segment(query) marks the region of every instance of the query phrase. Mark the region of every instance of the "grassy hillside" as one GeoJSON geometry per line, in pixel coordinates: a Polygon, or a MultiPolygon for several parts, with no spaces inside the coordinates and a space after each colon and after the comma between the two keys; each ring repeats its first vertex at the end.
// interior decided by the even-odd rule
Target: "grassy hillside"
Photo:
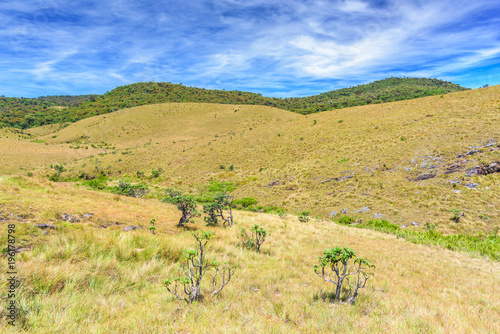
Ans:
{"type": "Polygon", "coordinates": [[[83,120],[54,133],[39,137],[46,147],[55,147],[88,157],[77,161],[62,157],[53,163],[67,163],[62,178],[72,178],[83,173],[95,176],[102,171],[111,178],[149,182],[158,187],[170,186],[198,194],[210,180],[222,180],[237,185],[234,195],[238,198],[253,197],[263,206],[282,207],[296,213],[305,210],[325,218],[341,216],[344,209],[357,219],[367,220],[378,216],[412,229],[420,229],[429,221],[444,233],[491,233],[500,227],[498,206],[500,202],[498,173],[487,175],[470,175],[470,169],[500,160],[499,105],[499,86],[490,88],[378,105],[356,107],[306,116],[267,107],[202,104],[163,104],[132,108],[83,120]],[[462,210],[465,214],[459,225],[451,221],[452,209],[462,210]],[[146,179],[153,169],[163,169],[160,178],[146,179]]]}
{"type": "MultiPolygon", "coordinates": [[[[477,176],[478,167],[500,160],[500,86],[436,96],[304,115],[266,106],[195,103],[167,103],[130,108],[81,120],[71,124],[51,125],[26,130],[0,129],[0,218],[0,239],[9,240],[8,234],[15,235],[15,263],[19,282],[16,288],[17,323],[14,329],[6,323],[6,303],[0,303],[0,333],[94,332],[262,333],[397,332],[499,332],[500,304],[499,280],[500,172],[477,176]],[[184,251],[195,247],[191,231],[209,230],[216,234],[207,246],[207,258],[239,265],[233,278],[220,294],[210,298],[208,281],[201,287],[205,299],[192,306],[177,300],[162,286],[165,279],[177,277],[184,251]],[[235,210],[235,227],[206,227],[202,216],[185,228],[176,227],[180,214],[175,206],[159,201],[168,186],[203,198],[214,181],[233,183],[235,199],[256,198],[255,211],[286,209],[289,216],[235,210]],[[376,264],[375,275],[360,292],[356,305],[330,302],[333,286],[314,274],[312,267],[325,248],[349,247],[376,264]],[[113,188],[120,181],[145,184],[151,191],[141,199],[88,188],[92,183],[103,182],[113,188]],[[256,223],[271,233],[259,253],[242,248],[238,237],[242,227],[248,230],[256,223]],[[308,223],[300,223],[294,214],[308,210],[313,218],[308,223]],[[344,209],[355,225],[338,225],[344,209]],[[454,208],[465,215],[457,223],[451,220],[454,208]],[[147,231],[150,219],[156,218],[156,235],[147,231]],[[355,227],[377,228],[390,234],[355,227]],[[494,250],[485,253],[474,245],[494,250]]],[[[0,285],[5,302],[10,285],[5,278],[0,285]]]]}
{"type": "MultiPolygon", "coordinates": [[[[324,220],[314,220],[305,224],[290,216],[285,219],[261,213],[235,212],[236,227],[223,229],[204,227],[200,219],[188,229],[175,228],[179,214],[173,206],[151,199],[125,197],[47,181],[44,177],[13,176],[0,178],[1,225],[0,238],[7,240],[7,224],[15,226],[19,285],[16,299],[20,312],[14,329],[5,322],[5,302],[0,305],[2,333],[51,333],[59,331],[77,333],[103,333],[107,332],[138,333],[176,332],[181,333],[246,333],[411,332],[495,333],[499,331],[500,291],[497,287],[500,276],[500,264],[486,259],[474,259],[464,253],[453,252],[437,247],[416,245],[390,235],[340,226],[324,220]],[[163,286],[164,279],[178,276],[178,263],[184,250],[195,246],[189,232],[194,229],[212,230],[216,236],[207,246],[208,258],[239,265],[233,278],[220,294],[213,298],[208,296],[209,282],[202,286],[206,300],[195,305],[188,305],[175,299],[163,286]],[[361,290],[356,305],[334,304],[325,299],[334,287],[314,274],[312,267],[323,250],[335,246],[350,246],[377,266],[367,288],[361,290]],[[271,233],[260,254],[243,248],[238,244],[239,227],[250,228],[254,223],[264,227],[271,233]],[[152,236],[147,230],[148,221],[156,216],[157,234],[152,236]],[[42,230],[34,225],[44,223],[57,228],[42,230]],[[143,227],[124,233],[124,227],[130,225],[143,227]],[[64,214],[78,217],[73,222],[65,221],[64,214]],[[88,218],[82,218],[87,213],[94,213],[88,218]]],[[[0,290],[7,291],[7,281],[2,279],[0,290]]]]}
{"type": "Polygon", "coordinates": [[[78,120],[127,108],[144,105],[172,102],[199,102],[208,103],[262,105],[275,107],[304,114],[355,106],[411,99],[431,95],[438,95],[465,90],[465,88],[442,80],[421,78],[389,78],[364,85],[327,92],[319,95],[302,98],[288,98],[284,99],[263,97],[259,94],[238,91],[210,90],[184,86],[180,84],[162,83],[138,83],[122,86],[100,96],[92,95],[69,97],[46,97],[35,99],[0,98],[0,124],[25,128],[48,124],[64,122],[73,122],[78,120]],[[64,106],[68,108],[58,108],[50,106],[64,106]]]}

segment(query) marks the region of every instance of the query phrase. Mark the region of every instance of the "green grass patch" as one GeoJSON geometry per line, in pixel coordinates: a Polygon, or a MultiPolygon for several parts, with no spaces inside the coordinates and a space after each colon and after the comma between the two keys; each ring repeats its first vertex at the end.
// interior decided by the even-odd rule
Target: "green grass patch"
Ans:
{"type": "MultiPolygon", "coordinates": [[[[477,256],[487,257],[495,261],[500,261],[500,236],[498,232],[488,235],[472,235],[464,234],[444,235],[432,228],[422,231],[416,231],[407,229],[403,229],[397,225],[381,219],[376,219],[358,224],[352,224],[352,227],[368,229],[395,235],[399,238],[403,238],[415,244],[432,245],[436,245],[454,251],[458,251],[471,253],[477,256]]],[[[339,219],[338,224],[347,225],[354,221],[353,217],[345,216],[339,219]]]]}

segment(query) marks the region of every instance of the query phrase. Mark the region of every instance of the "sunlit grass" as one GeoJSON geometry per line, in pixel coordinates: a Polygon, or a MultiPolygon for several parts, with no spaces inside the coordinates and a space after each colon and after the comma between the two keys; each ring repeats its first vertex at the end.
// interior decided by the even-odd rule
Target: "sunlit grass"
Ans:
{"type": "MultiPolygon", "coordinates": [[[[432,246],[417,245],[394,236],[373,231],[340,226],[329,221],[312,219],[309,223],[300,223],[294,215],[282,220],[276,215],[245,212],[235,212],[236,225],[231,228],[207,228],[200,219],[188,229],[202,229],[214,232],[216,237],[209,242],[208,257],[238,265],[237,273],[220,294],[211,299],[206,292],[204,301],[190,306],[176,299],[161,285],[164,279],[179,276],[178,262],[184,250],[194,248],[194,241],[189,230],[176,228],[178,216],[173,206],[155,200],[121,197],[117,202],[112,195],[55,183],[48,198],[31,196],[45,187],[47,181],[25,177],[2,181],[3,191],[9,191],[18,186],[17,195],[26,199],[23,205],[4,195],[1,210],[5,218],[16,224],[19,243],[31,244],[33,249],[17,254],[20,283],[18,300],[22,312],[18,323],[27,333],[80,332],[190,332],[198,333],[259,332],[294,333],[371,331],[376,332],[496,332],[500,329],[497,320],[500,315],[500,293],[496,286],[500,277],[500,263],[432,246]],[[349,247],[376,264],[375,275],[370,281],[368,288],[362,290],[355,306],[331,303],[322,298],[334,288],[313,273],[312,267],[324,249],[335,246],[349,247]],[[271,235],[258,253],[241,247],[238,236],[240,226],[248,229],[255,224],[264,227],[271,235]],[[59,212],[82,213],[93,207],[94,216],[87,221],[72,223],[47,218],[52,210],[50,203],[59,203],[59,212]],[[157,234],[153,235],[145,228],[123,233],[123,226],[136,223],[145,226],[151,216],[156,216],[157,234]],[[58,228],[43,236],[34,223],[54,223],[58,228]],[[97,227],[111,219],[122,224],[105,228],[97,227]]],[[[1,325],[3,332],[14,332],[4,321],[1,325]]],[[[3,227],[0,235],[4,240],[7,232],[3,227]]],[[[5,282],[0,288],[5,292],[5,282]]]]}

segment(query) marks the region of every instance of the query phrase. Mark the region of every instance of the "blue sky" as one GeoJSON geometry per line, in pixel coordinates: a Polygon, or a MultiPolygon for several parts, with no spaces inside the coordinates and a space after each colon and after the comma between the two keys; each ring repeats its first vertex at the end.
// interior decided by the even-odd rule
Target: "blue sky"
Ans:
{"type": "Polygon", "coordinates": [[[399,0],[337,1],[315,0],[200,0],[182,1],[140,0],[1,0],[0,5],[0,95],[19,97],[34,97],[46,95],[73,95],[93,93],[101,94],[123,84],[145,81],[164,81],[198,87],[250,91],[277,97],[300,97],[370,82],[392,76],[432,77],[454,82],[470,88],[500,84],[500,0],[399,0]]]}

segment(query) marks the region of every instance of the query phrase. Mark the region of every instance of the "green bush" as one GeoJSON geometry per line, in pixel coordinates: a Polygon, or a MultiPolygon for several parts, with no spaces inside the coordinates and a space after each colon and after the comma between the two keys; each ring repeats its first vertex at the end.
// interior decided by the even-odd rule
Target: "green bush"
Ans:
{"type": "Polygon", "coordinates": [[[300,213],[298,217],[298,220],[303,223],[307,223],[310,219],[309,213],[310,214],[308,211],[304,211],[300,213]]]}
{"type": "Polygon", "coordinates": [[[154,170],[154,169],[152,170],[150,178],[158,178],[163,171],[160,167],[158,170],[154,170]]]}
{"type": "Polygon", "coordinates": [[[238,206],[245,209],[249,208],[252,206],[253,206],[259,202],[255,199],[250,197],[244,197],[246,198],[238,199],[234,200],[233,203],[236,206],[238,206]]]}
{"type": "Polygon", "coordinates": [[[341,217],[338,221],[339,224],[345,225],[349,225],[353,223],[354,222],[354,218],[346,215],[346,216],[341,217]]]}
{"type": "Polygon", "coordinates": [[[222,181],[216,180],[211,180],[207,186],[206,187],[206,191],[212,194],[221,193],[225,192],[228,193],[236,189],[236,187],[233,183],[229,182],[222,181]]]}
{"type": "Polygon", "coordinates": [[[83,185],[95,190],[103,190],[106,188],[108,180],[106,176],[101,174],[100,173],[97,177],[83,182],[83,185]]]}
{"type": "Polygon", "coordinates": [[[111,192],[118,194],[133,197],[141,197],[149,191],[147,187],[145,185],[141,184],[132,185],[129,183],[124,181],[120,181],[118,186],[114,187],[111,192]]]}

